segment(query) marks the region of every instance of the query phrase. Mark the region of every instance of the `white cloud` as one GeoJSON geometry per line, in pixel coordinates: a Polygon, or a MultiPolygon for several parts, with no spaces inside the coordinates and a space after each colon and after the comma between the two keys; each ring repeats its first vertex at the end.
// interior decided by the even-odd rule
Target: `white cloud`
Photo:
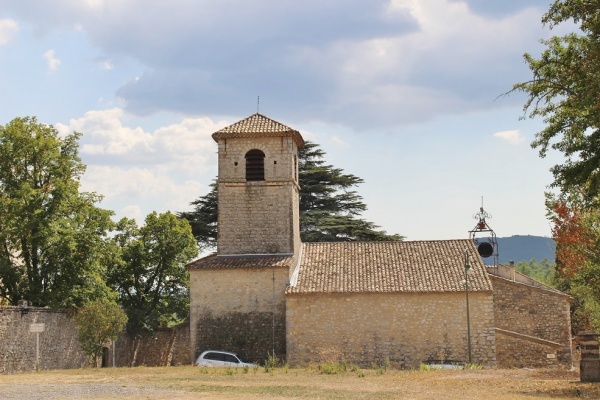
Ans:
{"type": "Polygon", "coordinates": [[[132,218],[141,219],[151,211],[181,211],[189,209],[189,203],[208,191],[207,187],[216,173],[216,144],[210,135],[228,124],[224,122],[215,122],[208,118],[187,118],[176,124],[165,125],[149,133],[140,127],[127,127],[127,116],[121,108],[89,111],[83,117],[70,120],[68,124],[55,124],[61,135],[75,131],[84,134],[80,140],[80,153],[87,169],[82,179],[82,190],[96,192],[105,196],[104,207],[114,210],[118,217],[126,216],[132,218]]]}
{"type": "MultiPolygon", "coordinates": [[[[266,113],[280,115],[294,123],[321,120],[354,128],[393,127],[431,120],[441,115],[464,113],[500,107],[494,100],[513,86],[515,74],[527,77],[521,54],[536,49],[542,36],[540,0],[524,0],[503,6],[511,12],[479,13],[467,1],[445,0],[400,0],[378,1],[346,0],[287,2],[274,8],[269,0],[243,2],[233,9],[222,2],[175,0],[167,5],[133,0],[79,2],[58,0],[51,6],[34,7],[30,12],[38,25],[80,25],[93,46],[99,49],[107,60],[118,59],[125,54],[143,65],[143,73],[125,83],[117,92],[128,112],[145,115],[163,111],[197,115],[244,115],[259,93],[266,106],[271,98],[272,106],[263,108],[266,113]],[[292,97],[281,93],[296,93],[292,97]]],[[[503,98],[501,106],[519,101],[514,98],[503,98]]]]}
{"type": "Polygon", "coordinates": [[[9,19],[0,19],[0,45],[6,44],[11,40],[13,35],[17,32],[19,28],[18,24],[15,20],[9,19]]]}
{"type": "Polygon", "coordinates": [[[493,136],[498,138],[510,144],[511,145],[516,146],[525,141],[525,138],[521,132],[517,130],[507,130],[509,131],[504,131],[496,132],[493,136]]]}
{"type": "Polygon", "coordinates": [[[96,192],[104,196],[103,206],[116,212],[118,218],[125,216],[141,220],[150,212],[181,211],[189,209],[189,203],[208,190],[204,184],[194,180],[178,181],[177,171],[165,171],[159,167],[150,166],[146,168],[103,165],[90,165],[87,169],[82,180],[82,190],[96,192]]]}
{"type": "Polygon", "coordinates": [[[54,71],[58,68],[61,63],[61,62],[56,56],[56,52],[52,49],[50,49],[43,54],[43,58],[46,60],[49,71],[54,71]]]}
{"type": "Polygon", "coordinates": [[[225,126],[226,122],[215,122],[208,118],[185,118],[179,123],[161,127],[152,132],[146,132],[142,127],[130,127],[125,125],[126,116],[124,111],[118,107],[114,109],[87,111],[83,117],[70,120],[69,125],[57,124],[57,129],[62,132],[69,131],[75,131],[84,133],[80,145],[80,152],[85,156],[89,156],[93,162],[100,162],[103,157],[109,162],[120,164],[134,164],[138,163],[159,165],[165,168],[194,173],[202,172],[210,165],[216,163],[216,144],[210,135],[225,126]]]}
{"type": "Polygon", "coordinates": [[[37,29],[46,31],[79,25],[93,48],[98,50],[101,68],[111,68],[126,58],[140,64],[142,69],[121,80],[116,96],[127,111],[140,116],[163,112],[176,112],[185,115],[247,115],[259,93],[267,114],[280,116],[295,124],[322,120],[354,129],[395,128],[417,122],[430,121],[437,117],[483,111],[520,103],[516,96],[495,99],[529,74],[521,56],[526,51],[535,53],[544,32],[539,22],[544,9],[543,0],[502,1],[503,6],[486,6],[477,0],[377,0],[283,1],[276,8],[267,0],[243,2],[233,9],[222,2],[203,0],[174,0],[168,4],[138,0],[59,0],[33,7],[31,0],[21,0],[9,9],[31,21],[37,29]],[[476,10],[488,7],[494,11],[481,13],[476,10]]]}

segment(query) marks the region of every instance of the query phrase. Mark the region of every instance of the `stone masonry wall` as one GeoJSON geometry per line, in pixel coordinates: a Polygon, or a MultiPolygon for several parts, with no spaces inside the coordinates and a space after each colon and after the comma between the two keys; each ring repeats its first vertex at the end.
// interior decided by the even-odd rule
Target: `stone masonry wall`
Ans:
{"type": "MultiPolygon", "coordinates": [[[[132,338],[124,333],[120,334],[115,343],[115,366],[119,367],[148,366],[165,366],[190,365],[190,350],[189,321],[171,328],[163,328],[155,329],[153,333],[149,335],[145,335],[139,338],[132,338]]],[[[112,348],[109,347],[108,352],[109,356],[107,362],[107,366],[113,366],[112,355],[112,348]]]]}
{"type": "Polygon", "coordinates": [[[251,361],[261,361],[275,348],[277,357],[285,357],[285,300],[284,291],[289,281],[287,268],[245,268],[236,269],[190,270],[190,324],[191,348],[190,361],[194,361],[202,351],[210,349],[232,351],[251,361]]]}
{"type": "Polygon", "coordinates": [[[237,184],[220,183],[218,187],[219,195],[219,213],[218,250],[219,254],[255,254],[278,253],[295,253],[293,207],[298,207],[298,190],[295,185],[288,183],[273,183],[261,181],[237,184]]]}
{"type": "MultiPolygon", "coordinates": [[[[496,276],[490,275],[493,287],[494,305],[494,317],[497,328],[556,343],[561,346],[555,350],[558,364],[569,368],[572,364],[570,307],[570,296],[554,291],[527,285],[496,276]]],[[[512,354],[514,350],[520,355],[523,365],[534,366],[548,363],[549,349],[532,340],[518,339],[507,336],[502,338],[502,342],[509,341],[517,341],[516,345],[504,344],[497,351],[498,365],[502,367],[513,365],[512,354]]]]}
{"type": "Polygon", "coordinates": [[[511,335],[498,330],[496,333],[496,349],[498,366],[502,368],[555,368],[560,366],[556,351],[561,347],[528,338],[511,335]]]}
{"type": "MultiPolygon", "coordinates": [[[[29,332],[31,323],[44,323],[45,332],[39,333],[39,370],[90,368],[90,359],[81,349],[76,325],[73,319],[65,312],[30,306],[27,313],[22,313],[20,307],[0,307],[0,373],[12,373],[34,371],[36,364],[36,333],[29,332]]],[[[105,366],[112,367],[137,366],[141,365],[150,366],[190,365],[190,352],[189,323],[184,323],[173,328],[156,330],[153,334],[135,340],[122,333],[115,343],[113,365],[113,344],[107,344],[105,366]]],[[[100,359],[97,366],[101,366],[100,359]]]]}
{"type": "Polygon", "coordinates": [[[218,190],[219,195],[218,236],[218,254],[228,254],[294,253],[300,244],[298,215],[299,201],[299,187],[297,181],[297,147],[292,138],[267,137],[246,139],[241,138],[221,140],[219,144],[219,167],[218,190]],[[253,148],[264,152],[265,181],[245,182],[245,153],[253,148]]]}
{"type": "Polygon", "coordinates": [[[64,312],[59,312],[44,308],[32,307],[28,308],[28,312],[23,314],[19,307],[0,307],[0,373],[11,373],[33,371],[36,365],[36,333],[29,332],[31,323],[42,323],[46,326],[44,332],[39,333],[39,370],[80,368],[89,365],[89,359],[81,349],[76,326],[73,320],[64,312]]]}
{"type": "MultiPolygon", "coordinates": [[[[451,361],[464,362],[468,361],[466,302],[464,293],[395,293],[383,294],[356,294],[287,295],[287,358],[289,365],[304,365],[326,359],[333,354],[364,367],[381,362],[387,358],[394,365],[400,368],[416,368],[424,361],[451,361]]],[[[473,362],[489,367],[496,366],[495,337],[493,308],[491,292],[472,292],[470,298],[470,308],[473,362]]]]}

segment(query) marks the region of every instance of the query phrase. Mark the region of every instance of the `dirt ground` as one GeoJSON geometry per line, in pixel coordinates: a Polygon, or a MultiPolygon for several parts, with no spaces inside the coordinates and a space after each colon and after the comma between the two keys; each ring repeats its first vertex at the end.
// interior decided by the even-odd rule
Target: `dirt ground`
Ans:
{"type": "Polygon", "coordinates": [[[48,371],[11,375],[0,375],[0,400],[124,399],[240,399],[244,400],[265,399],[342,399],[346,400],[363,399],[488,399],[492,400],[509,399],[600,399],[600,383],[580,383],[577,371],[551,370],[456,370],[416,371],[370,370],[348,371],[335,374],[323,374],[317,368],[295,369],[280,368],[266,372],[264,368],[240,369],[214,369],[186,367],[147,368],[146,367],[48,371]]]}

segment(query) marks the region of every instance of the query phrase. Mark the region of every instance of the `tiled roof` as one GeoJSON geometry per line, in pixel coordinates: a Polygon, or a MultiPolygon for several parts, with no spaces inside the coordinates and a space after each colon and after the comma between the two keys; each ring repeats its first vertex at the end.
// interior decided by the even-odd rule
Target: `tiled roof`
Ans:
{"type": "Polygon", "coordinates": [[[474,291],[491,291],[492,287],[483,263],[472,240],[459,240],[380,242],[303,243],[302,257],[297,276],[285,293],[292,294],[327,293],[378,292],[464,292],[465,265],[465,250],[467,250],[472,271],[469,275],[469,290],[474,291]]]}
{"type": "Polygon", "coordinates": [[[256,112],[255,114],[215,132],[212,136],[215,141],[222,139],[232,138],[261,137],[275,136],[282,137],[292,136],[300,148],[305,143],[299,132],[287,126],[256,112]]]}
{"type": "Polygon", "coordinates": [[[201,258],[192,262],[187,265],[188,270],[211,269],[225,269],[248,268],[285,267],[292,268],[294,259],[293,255],[235,255],[219,256],[214,254],[203,258],[201,258]]]}

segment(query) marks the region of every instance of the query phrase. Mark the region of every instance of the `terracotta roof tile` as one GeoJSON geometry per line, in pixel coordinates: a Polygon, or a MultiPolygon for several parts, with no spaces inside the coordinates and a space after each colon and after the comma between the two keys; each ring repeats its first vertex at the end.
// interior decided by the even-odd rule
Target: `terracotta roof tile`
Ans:
{"type": "Polygon", "coordinates": [[[282,137],[292,136],[300,148],[305,143],[299,132],[287,126],[258,113],[256,113],[248,117],[224,128],[212,134],[213,139],[218,142],[219,139],[254,137],[267,137],[271,136],[282,137]]]}
{"type": "Polygon", "coordinates": [[[303,243],[302,260],[298,271],[297,280],[285,292],[290,294],[371,292],[461,292],[465,290],[464,283],[465,250],[468,251],[472,271],[469,275],[469,289],[473,291],[491,291],[492,287],[484,265],[472,240],[457,240],[386,242],[346,242],[324,243],[303,243]]]}
{"type": "Polygon", "coordinates": [[[293,268],[294,259],[293,255],[251,255],[219,256],[214,254],[199,259],[192,262],[187,265],[188,270],[215,269],[255,268],[278,267],[282,267],[293,268]]]}

